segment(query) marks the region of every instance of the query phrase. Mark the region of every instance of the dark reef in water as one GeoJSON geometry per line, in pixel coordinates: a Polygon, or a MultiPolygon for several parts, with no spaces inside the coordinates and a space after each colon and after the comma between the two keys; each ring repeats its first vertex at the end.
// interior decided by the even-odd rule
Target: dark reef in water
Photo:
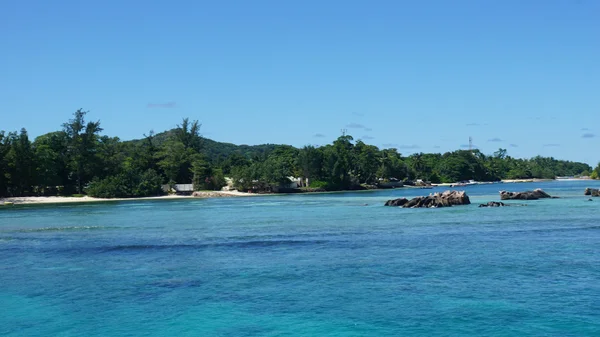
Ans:
{"type": "Polygon", "coordinates": [[[411,199],[401,198],[387,201],[384,206],[394,206],[406,208],[429,208],[450,207],[454,205],[465,205],[470,204],[470,200],[467,194],[463,191],[446,191],[442,193],[437,193],[427,196],[422,196],[411,199]]]}

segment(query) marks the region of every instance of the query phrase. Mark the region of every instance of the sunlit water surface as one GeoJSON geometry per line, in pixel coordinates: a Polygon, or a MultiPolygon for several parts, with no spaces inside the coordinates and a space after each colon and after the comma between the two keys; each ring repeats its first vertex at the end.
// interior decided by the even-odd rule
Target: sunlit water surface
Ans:
{"type": "Polygon", "coordinates": [[[529,184],[501,184],[465,187],[474,204],[441,209],[400,209],[381,206],[388,198],[414,196],[437,191],[408,189],[368,192],[194,200],[136,201],[69,205],[6,207],[0,210],[0,336],[289,336],[392,336],[480,335],[493,336],[600,336],[600,197],[590,201],[583,194],[584,187],[600,187],[595,182],[552,182],[529,184]],[[498,199],[499,189],[524,190],[540,187],[562,199],[521,202],[527,205],[501,208],[477,208],[478,204],[498,199]]]}

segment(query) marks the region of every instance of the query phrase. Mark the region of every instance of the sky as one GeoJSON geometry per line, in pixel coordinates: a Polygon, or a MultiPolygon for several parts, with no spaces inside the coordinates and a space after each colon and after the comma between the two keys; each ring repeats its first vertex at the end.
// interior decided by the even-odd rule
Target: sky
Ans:
{"type": "Polygon", "coordinates": [[[185,117],[202,122],[202,135],[215,140],[239,144],[277,143],[298,146],[328,144],[345,131],[356,139],[384,148],[395,147],[403,154],[418,152],[444,152],[468,147],[469,139],[485,154],[504,147],[512,157],[547,156],[596,164],[600,156],[600,0],[535,0],[313,1],[125,1],[21,0],[0,2],[0,130],[13,131],[25,127],[32,138],[56,130],[79,108],[89,111],[88,120],[100,120],[105,134],[125,140],[139,138],[150,130],[158,132],[175,127],[185,117]]]}

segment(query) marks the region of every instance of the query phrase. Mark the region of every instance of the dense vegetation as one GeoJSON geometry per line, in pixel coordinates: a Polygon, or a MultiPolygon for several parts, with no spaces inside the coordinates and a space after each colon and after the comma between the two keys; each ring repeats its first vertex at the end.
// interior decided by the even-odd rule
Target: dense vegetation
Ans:
{"type": "Polygon", "coordinates": [[[590,175],[590,178],[595,179],[600,179],[600,163],[599,163],[590,175]]]}
{"type": "MultiPolygon", "coordinates": [[[[300,149],[291,146],[270,144],[254,146],[221,143],[200,137],[200,123],[185,119],[175,129],[157,134],[151,132],[142,139],[122,142],[116,137],[101,135],[102,129],[99,122],[85,122],[86,112],[80,109],[74,113],[73,118],[63,125],[61,130],[40,136],[31,142],[25,129],[18,132],[0,132],[0,196],[55,195],[86,194],[98,197],[137,197],[163,194],[161,184],[193,183],[196,190],[220,190],[226,183],[226,176],[231,178],[235,187],[241,190],[266,191],[289,184],[289,177],[299,177],[307,186],[329,190],[356,189],[368,185],[374,186],[392,180],[413,180],[420,179],[434,183],[469,180],[486,181],[526,178],[552,178],[559,176],[585,175],[593,169],[586,164],[541,157],[518,159],[508,156],[506,150],[500,149],[491,155],[486,155],[477,150],[472,151],[460,150],[443,154],[429,154],[419,153],[404,157],[394,149],[380,149],[344,134],[329,145],[320,147],[306,146],[300,149]]],[[[597,178],[600,172],[600,164],[590,174],[597,178]]]]}

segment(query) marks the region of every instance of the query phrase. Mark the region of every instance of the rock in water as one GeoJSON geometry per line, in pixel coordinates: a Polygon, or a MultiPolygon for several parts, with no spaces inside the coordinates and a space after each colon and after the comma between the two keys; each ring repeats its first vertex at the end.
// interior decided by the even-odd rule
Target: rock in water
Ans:
{"type": "Polygon", "coordinates": [[[485,204],[480,204],[479,207],[499,207],[510,206],[505,204],[503,204],[505,203],[492,201],[485,204]]]}
{"type": "Polygon", "coordinates": [[[588,188],[586,188],[584,194],[584,195],[588,195],[593,197],[597,197],[600,196],[600,189],[588,188]]]}
{"type": "Polygon", "coordinates": [[[464,191],[446,191],[442,193],[438,192],[432,195],[418,197],[408,200],[404,198],[392,200],[388,200],[385,205],[388,206],[400,206],[404,208],[428,208],[449,207],[455,205],[465,205],[470,204],[470,199],[464,191]]]}
{"type": "Polygon", "coordinates": [[[551,196],[542,190],[540,189],[536,189],[532,191],[516,192],[500,191],[501,200],[535,200],[543,198],[556,198],[551,196]]]}
{"type": "Polygon", "coordinates": [[[466,191],[451,191],[447,190],[449,191],[445,191],[442,193],[436,193],[433,195],[434,197],[438,196],[442,199],[447,200],[452,205],[465,205],[470,204],[470,200],[468,196],[465,192],[466,191]]]}
{"type": "Polygon", "coordinates": [[[385,204],[385,206],[395,206],[397,207],[402,206],[408,202],[408,199],[404,198],[398,198],[400,199],[388,200],[385,204]]]}

